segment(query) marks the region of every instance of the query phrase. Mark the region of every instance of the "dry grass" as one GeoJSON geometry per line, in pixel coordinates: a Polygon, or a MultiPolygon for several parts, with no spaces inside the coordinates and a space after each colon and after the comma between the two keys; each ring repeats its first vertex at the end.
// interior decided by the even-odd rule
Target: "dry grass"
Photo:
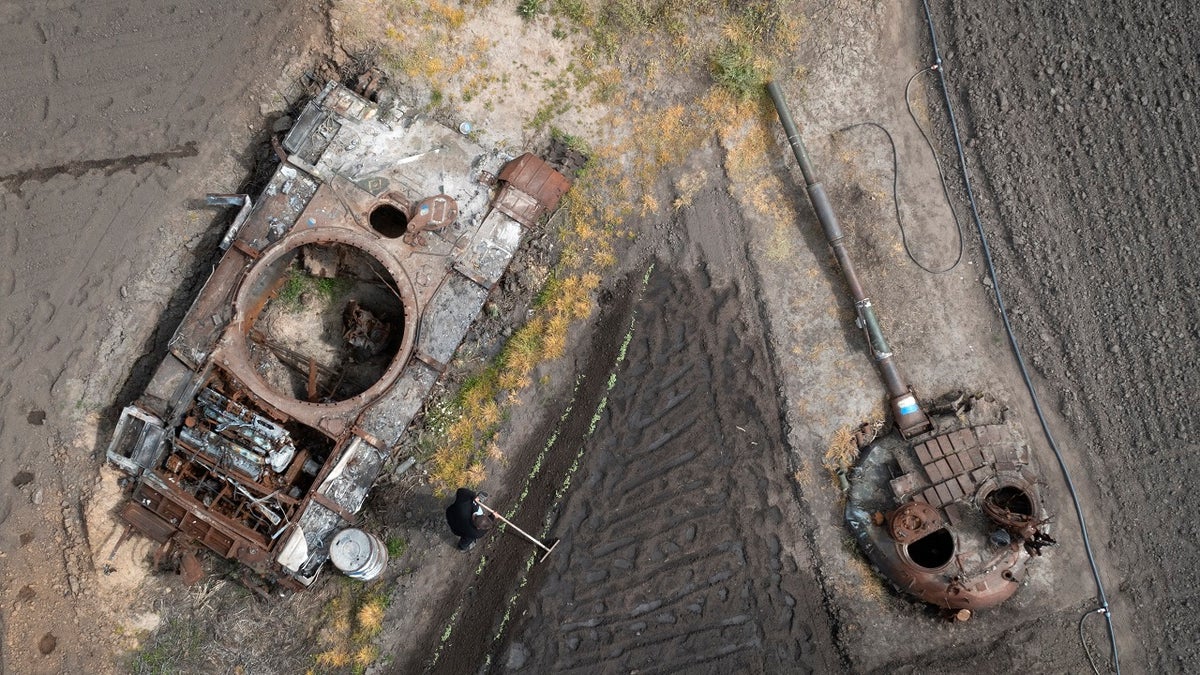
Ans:
{"type": "Polygon", "coordinates": [[[375,662],[379,655],[379,649],[373,642],[382,630],[387,603],[386,590],[374,590],[370,587],[355,583],[346,583],[325,607],[323,627],[318,637],[321,650],[312,656],[315,668],[322,672],[345,672],[362,673],[375,662]]]}
{"type": "MultiPolygon", "coordinates": [[[[857,460],[861,449],[873,443],[885,424],[882,412],[878,411],[873,412],[868,420],[855,427],[844,426],[836,430],[822,459],[822,464],[836,483],[838,472],[847,472],[857,460]]],[[[828,403],[831,407],[837,402],[831,398],[828,403]]]]}
{"type": "Polygon", "coordinates": [[[672,203],[672,209],[679,210],[685,208],[691,205],[695,197],[699,191],[708,181],[708,173],[704,170],[698,171],[686,174],[677,179],[675,186],[676,197],[672,203]]]}
{"type": "Polygon", "coordinates": [[[601,278],[591,271],[551,277],[535,303],[535,316],[509,339],[496,361],[465,382],[459,391],[453,406],[455,418],[447,427],[439,448],[432,458],[431,479],[437,491],[444,495],[461,485],[478,486],[486,477],[485,460],[498,460],[502,454],[493,440],[505,416],[505,408],[516,400],[516,392],[531,385],[533,370],[544,361],[561,356],[565,349],[568,331],[573,322],[590,315],[592,308],[592,295],[601,278]]]}
{"type": "Polygon", "coordinates": [[[827,469],[835,480],[838,472],[843,472],[849,469],[857,458],[860,450],[856,442],[852,429],[848,425],[840,428],[835,432],[825,453],[822,462],[823,466],[827,469]]]}
{"type": "Polygon", "coordinates": [[[663,199],[661,179],[712,139],[714,128],[727,149],[727,170],[733,182],[748,185],[754,209],[773,214],[780,224],[767,249],[774,258],[787,258],[791,239],[784,235],[794,219],[782,188],[767,169],[771,127],[761,87],[779,56],[792,53],[803,36],[802,15],[791,2],[760,0],[734,4],[719,0],[615,0],[575,0],[488,7],[488,2],[449,0],[367,0],[337,4],[351,35],[375,41],[394,80],[430,91],[430,107],[448,109],[473,101],[504,104],[511,94],[531,101],[523,127],[534,134],[548,131],[563,121],[562,128],[587,130],[591,158],[562,204],[560,258],[529,321],[512,335],[497,360],[467,380],[453,402],[442,404],[444,418],[434,435],[431,477],[440,491],[482,482],[494,438],[518,392],[531,385],[538,364],[564,354],[571,325],[592,312],[592,296],[605,270],[616,264],[616,247],[631,218],[652,218],[665,209],[689,205],[701,181],[680,181],[675,199],[663,199]],[[504,11],[517,13],[539,31],[548,29],[570,52],[570,63],[532,60],[498,76],[500,61],[512,59],[512,50],[474,30],[504,11]],[[682,100],[667,100],[656,88],[668,75],[711,76],[706,89],[682,100]],[[582,118],[600,122],[582,126],[567,120],[587,105],[598,108],[582,118]]]}
{"type": "MultiPolygon", "coordinates": [[[[874,571],[856,550],[854,555],[847,556],[846,560],[848,568],[852,571],[856,581],[854,588],[858,597],[878,603],[882,603],[884,599],[888,594],[888,590],[884,584],[880,575],[874,571]]],[[[854,542],[850,542],[848,547],[855,548],[854,542]]]]}

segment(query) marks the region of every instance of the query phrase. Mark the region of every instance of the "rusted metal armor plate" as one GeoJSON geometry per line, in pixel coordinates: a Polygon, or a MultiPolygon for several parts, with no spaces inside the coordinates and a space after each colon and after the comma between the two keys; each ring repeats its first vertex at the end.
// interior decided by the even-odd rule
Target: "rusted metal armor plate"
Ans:
{"type": "Polygon", "coordinates": [[[477,178],[498,173],[539,199],[538,209],[553,208],[569,183],[532,155],[514,163],[505,153],[485,150],[453,130],[419,119],[380,123],[375,105],[332,83],[303,112],[277,151],[288,154],[259,196],[218,196],[214,203],[244,206],[236,225],[226,233],[229,246],[171,340],[171,351],[139,401],[124,412],[108,452],[112,462],[135,477],[127,521],[159,541],[175,536],[185,548],[193,543],[244,563],[266,577],[295,589],[311,583],[328,557],[328,542],[361,508],[384,463],[466,333],[519,246],[520,224],[492,206],[491,184],[477,178]],[[302,327],[284,335],[295,342],[285,344],[267,334],[275,300],[296,274],[320,280],[345,273],[362,295],[355,298],[331,295],[315,317],[339,324],[335,330],[313,325],[321,341],[310,345],[302,327]],[[348,370],[371,358],[373,371],[350,391],[337,388],[348,370]],[[296,391],[297,375],[306,383],[296,391]]]}
{"type": "Polygon", "coordinates": [[[502,185],[495,207],[529,228],[535,226],[543,214],[556,208],[560,200],[570,187],[570,182],[541,159],[527,152],[512,162],[508,163],[497,176],[502,185]]]}

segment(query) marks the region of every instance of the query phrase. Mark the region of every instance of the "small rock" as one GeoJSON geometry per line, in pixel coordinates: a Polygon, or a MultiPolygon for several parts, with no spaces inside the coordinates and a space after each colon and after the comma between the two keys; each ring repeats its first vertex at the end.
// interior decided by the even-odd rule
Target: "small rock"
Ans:
{"type": "Polygon", "coordinates": [[[54,652],[57,646],[57,639],[52,633],[47,633],[42,636],[38,643],[38,650],[43,655],[48,655],[54,652]]]}
{"type": "Polygon", "coordinates": [[[34,474],[28,471],[20,471],[11,480],[13,487],[20,488],[33,482],[34,478],[34,474]]]}

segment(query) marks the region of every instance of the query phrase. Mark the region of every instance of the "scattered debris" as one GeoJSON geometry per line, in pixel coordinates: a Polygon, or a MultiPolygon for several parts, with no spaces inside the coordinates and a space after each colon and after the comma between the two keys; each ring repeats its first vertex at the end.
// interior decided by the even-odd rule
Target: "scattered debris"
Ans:
{"type": "MultiPolygon", "coordinates": [[[[415,118],[383,123],[376,104],[332,82],[297,117],[277,150],[283,161],[259,196],[214,195],[209,202],[241,207],[222,243],[223,257],[170,342],[170,350],[139,400],[124,410],[108,450],[108,459],[131,476],[131,500],[120,512],[128,525],[177,552],[179,572],[191,584],[203,577],[196,545],[243,563],[270,582],[298,591],[313,582],[338,541],[346,541],[373,483],[511,260],[524,232],[555,207],[570,183],[541,160],[528,154],[516,160],[498,151],[487,151],[449,129],[415,118]],[[493,200],[490,187],[471,178],[485,173],[500,176],[504,186],[493,200]],[[301,322],[288,331],[283,314],[295,314],[301,322]],[[276,311],[289,303],[303,308],[298,312],[276,311]]],[[[364,580],[386,564],[386,551],[356,565],[343,560],[342,570],[364,580]]],[[[369,77],[359,83],[368,94],[377,81],[369,77]]]]}

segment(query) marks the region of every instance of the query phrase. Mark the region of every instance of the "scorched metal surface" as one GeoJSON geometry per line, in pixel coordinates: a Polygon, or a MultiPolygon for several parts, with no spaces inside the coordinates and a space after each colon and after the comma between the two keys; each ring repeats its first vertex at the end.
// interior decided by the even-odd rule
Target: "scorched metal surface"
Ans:
{"type": "Polygon", "coordinates": [[[242,207],[222,242],[225,253],[171,340],[169,350],[143,394],[122,413],[107,458],[133,477],[130,501],[120,515],[132,527],[155,540],[188,552],[197,544],[249,566],[268,579],[297,590],[312,583],[327,559],[334,534],[353,524],[387,458],[461,342],[488,295],[506,269],[531,219],[516,220],[494,204],[492,176],[504,176],[498,195],[512,194],[508,187],[530,173],[558,189],[534,193],[521,215],[551,212],[569,183],[540,159],[528,154],[518,159],[484,149],[453,130],[409,116],[382,122],[375,104],[332,82],[305,108],[279,149],[284,159],[259,197],[220,195],[216,202],[242,207]],[[319,306],[318,319],[289,333],[280,327],[300,301],[319,306]]]}

